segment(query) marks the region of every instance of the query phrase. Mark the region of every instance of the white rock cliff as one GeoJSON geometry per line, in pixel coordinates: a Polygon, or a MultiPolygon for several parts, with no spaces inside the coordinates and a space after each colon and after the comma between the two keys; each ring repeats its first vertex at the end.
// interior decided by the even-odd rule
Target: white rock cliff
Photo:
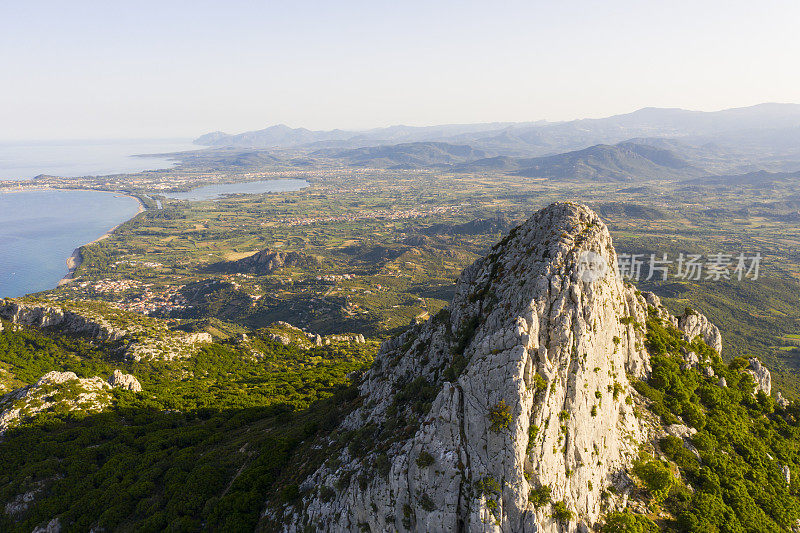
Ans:
{"type": "Polygon", "coordinates": [[[649,370],[649,357],[643,346],[648,300],[621,281],[615,272],[616,256],[607,228],[591,209],[572,203],[557,203],[540,211],[462,273],[450,310],[386,343],[360,387],[365,403],[343,423],[346,429],[371,431],[377,440],[387,439],[389,465],[381,474],[379,453],[371,451],[364,457],[352,457],[347,451],[340,461],[325,465],[301,486],[304,497],[300,508],[286,507],[282,519],[288,521],[287,530],[298,531],[308,527],[328,531],[561,531],[590,530],[601,515],[601,493],[610,486],[626,487],[626,470],[649,431],[635,415],[628,376],[645,377],[649,370]],[[543,487],[551,488],[551,501],[562,502],[574,518],[556,517],[550,505],[535,506],[529,494],[543,487]],[[430,410],[409,408],[418,390],[433,390],[430,410]],[[415,428],[412,437],[398,440],[390,435],[397,423],[415,428]]]}

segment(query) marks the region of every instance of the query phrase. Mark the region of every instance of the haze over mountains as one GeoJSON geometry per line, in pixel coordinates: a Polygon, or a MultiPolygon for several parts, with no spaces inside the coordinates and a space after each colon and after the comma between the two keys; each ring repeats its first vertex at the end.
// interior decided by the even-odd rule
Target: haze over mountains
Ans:
{"type": "Polygon", "coordinates": [[[270,148],[305,147],[325,145],[329,147],[358,147],[412,142],[435,141],[471,145],[478,148],[503,152],[507,155],[540,155],[583,148],[595,144],[620,142],[636,137],[680,137],[696,141],[704,137],[734,140],[758,132],[760,137],[768,137],[784,130],[797,135],[800,130],[800,104],[765,103],[753,106],[713,112],[692,111],[674,108],[645,108],[630,113],[599,119],[584,119],[562,122],[491,123],[421,127],[397,126],[361,131],[334,130],[328,131],[317,131],[280,125],[234,135],[218,132],[206,134],[195,140],[196,144],[219,147],[270,148]]]}
{"type": "Polygon", "coordinates": [[[533,178],[610,180],[699,178],[706,175],[741,174],[758,171],[789,172],[800,170],[800,105],[769,103],[748,107],[709,112],[674,109],[646,108],[630,113],[598,119],[585,119],[563,122],[489,123],[419,127],[397,126],[361,131],[317,131],[280,125],[234,135],[216,132],[200,136],[194,143],[209,147],[214,159],[241,166],[268,161],[296,166],[307,166],[323,161],[339,165],[367,168],[408,169],[425,168],[458,172],[498,172],[533,178]]]}
{"type": "Polygon", "coordinates": [[[387,167],[393,168],[448,167],[455,164],[464,163],[486,158],[487,152],[473,148],[468,145],[437,142],[415,142],[393,145],[382,145],[370,147],[365,147],[342,151],[335,149],[331,149],[315,152],[315,156],[325,154],[346,161],[354,166],[387,167]]]}

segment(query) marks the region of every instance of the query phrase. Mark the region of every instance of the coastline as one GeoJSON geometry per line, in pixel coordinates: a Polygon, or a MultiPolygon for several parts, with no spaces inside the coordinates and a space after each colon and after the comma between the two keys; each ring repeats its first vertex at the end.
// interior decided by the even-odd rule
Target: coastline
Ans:
{"type": "Polygon", "coordinates": [[[111,236],[115,230],[123,224],[133,219],[146,210],[145,205],[139,197],[129,194],[122,193],[118,191],[97,191],[115,194],[120,197],[124,196],[136,199],[139,205],[137,212],[133,217],[113,227],[99,237],[74,249],[72,253],[66,260],[66,264],[68,272],[62,279],[57,282],[57,287],[67,284],[74,280],[75,272],[82,262],[82,258],[81,249],[86,246],[90,245],[103,240],[111,236]]]}

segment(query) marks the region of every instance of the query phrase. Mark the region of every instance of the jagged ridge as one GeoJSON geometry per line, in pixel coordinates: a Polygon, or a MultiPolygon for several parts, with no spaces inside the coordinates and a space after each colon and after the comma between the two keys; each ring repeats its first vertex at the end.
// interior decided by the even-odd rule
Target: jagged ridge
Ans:
{"type": "MultiPolygon", "coordinates": [[[[385,344],[360,388],[364,405],[349,416],[343,427],[375,439],[374,450],[360,456],[351,449],[337,462],[326,464],[300,487],[306,493],[300,509],[284,508],[291,532],[309,526],[324,530],[509,531],[555,531],[591,528],[601,515],[601,493],[612,484],[622,500],[629,482],[625,472],[651,429],[634,415],[634,396],[628,377],[644,378],[649,370],[649,357],[643,345],[647,305],[661,307],[656,297],[642,295],[622,283],[612,267],[595,279],[585,271],[587,257],[601,266],[616,265],[616,256],[608,230],[596,214],[577,203],[556,203],[540,211],[462,273],[449,311],[385,344]],[[529,500],[530,492],[545,486],[552,488],[551,498],[575,515],[574,521],[564,521],[529,500]]],[[[697,333],[714,340],[719,334],[711,324],[691,322],[697,333]]]]}

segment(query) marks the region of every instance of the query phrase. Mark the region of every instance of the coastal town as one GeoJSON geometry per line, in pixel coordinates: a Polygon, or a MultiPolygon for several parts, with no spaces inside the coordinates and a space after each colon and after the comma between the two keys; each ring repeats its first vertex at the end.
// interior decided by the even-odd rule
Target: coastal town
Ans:
{"type": "Polygon", "coordinates": [[[70,285],[68,289],[77,299],[99,299],[108,300],[112,306],[122,310],[134,312],[149,316],[168,316],[172,313],[187,309],[186,299],[180,294],[185,285],[170,285],[157,287],[153,284],[144,284],[137,280],[125,279],[104,279],[93,282],[87,281],[79,281],[70,285]]]}

